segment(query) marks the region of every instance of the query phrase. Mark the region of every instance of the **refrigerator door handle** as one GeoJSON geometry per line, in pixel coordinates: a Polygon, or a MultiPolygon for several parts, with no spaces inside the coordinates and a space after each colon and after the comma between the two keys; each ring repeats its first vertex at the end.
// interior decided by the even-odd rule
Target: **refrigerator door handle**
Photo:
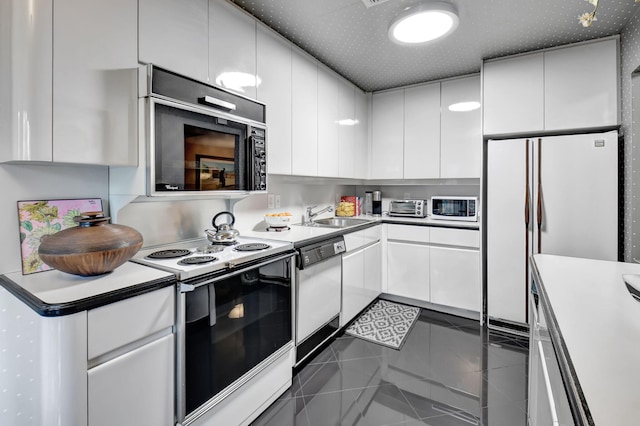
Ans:
{"type": "Polygon", "coordinates": [[[541,165],[542,155],[541,157],[542,145],[542,139],[538,138],[538,144],[537,185],[537,246],[537,252],[541,254],[541,229],[543,221],[542,196],[542,180],[541,176],[542,170],[541,165]]]}

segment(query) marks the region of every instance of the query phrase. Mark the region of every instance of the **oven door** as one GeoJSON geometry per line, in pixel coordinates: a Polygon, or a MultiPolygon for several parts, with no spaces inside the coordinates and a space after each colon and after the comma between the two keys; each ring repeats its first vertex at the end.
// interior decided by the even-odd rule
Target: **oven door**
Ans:
{"type": "Polygon", "coordinates": [[[293,326],[292,300],[293,296],[294,253],[288,253],[254,265],[236,270],[210,280],[180,284],[177,329],[178,339],[177,404],[178,421],[188,423],[205,413],[268,366],[269,358],[288,344],[292,344],[293,326]]]}
{"type": "Polygon", "coordinates": [[[149,194],[154,195],[174,195],[178,193],[192,193],[228,191],[249,191],[261,189],[260,162],[265,159],[264,141],[265,129],[241,121],[236,117],[228,114],[160,98],[149,97],[149,174],[149,194]]]}

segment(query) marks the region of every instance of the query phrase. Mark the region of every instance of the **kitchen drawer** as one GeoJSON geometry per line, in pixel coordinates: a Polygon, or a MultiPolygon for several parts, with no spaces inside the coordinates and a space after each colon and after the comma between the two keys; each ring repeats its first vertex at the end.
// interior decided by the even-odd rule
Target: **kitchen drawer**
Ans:
{"type": "Polygon", "coordinates": [[[153,334],[168,327],[172,327],[174,323],[175,289],[173,285],[165,288],[94,309],[88,311],[88,356],[89,360],[153,334]]]}
{"type": "Polygon", "coordinates": [[[381,240],[381,233],[382,227],[381,225],[377,225],[366,229],[362,232],[364,232],[364,243],[366,244],[370,244],[381,240]]]}
{"type": "Polygon", "coordinates": [[[479,248],[480,242],[480,235],[478,230],[450,229],[452,228],[437,228],[433,227],[430,232],[430,242],[434,244],[475,248],[479,248]]]}
{"type": "Polygon", "coordinates": [[[425,226],[400,225],[396,224],[388,224],[387,233],[387,240],[396,240],[417,242],[430,243],[430,228],[425,226]]]}
{"type": "Polygon", "coordinates": [[[365,245],[365,232],[363,229],[362,231],[358,231],[350,233],[344,235],[345,247],[347,252],[355,250],[365,245]]]}

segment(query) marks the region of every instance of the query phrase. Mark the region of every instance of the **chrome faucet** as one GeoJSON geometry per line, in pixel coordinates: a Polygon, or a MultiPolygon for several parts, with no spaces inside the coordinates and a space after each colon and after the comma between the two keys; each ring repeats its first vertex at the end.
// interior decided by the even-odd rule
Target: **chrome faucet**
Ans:
{"type": "Polygon", "coordinates": [[[305,215],[305,224],[307,224],[311,225],[315,222],[313,222],[313,218],[314,218],[320,214],[327,212],[332,212],[334,208],[330,205],[316,212],[312,212],[314,211],[312,210],[318,206],[311,206],[306,208],[305,215]]]}

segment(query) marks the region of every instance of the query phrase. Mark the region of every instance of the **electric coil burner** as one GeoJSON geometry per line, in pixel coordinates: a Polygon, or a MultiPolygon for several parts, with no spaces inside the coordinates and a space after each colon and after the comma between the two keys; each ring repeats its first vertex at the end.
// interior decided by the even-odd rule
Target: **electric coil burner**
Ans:
{"type": "Polygon", "coordinates": [[[217,258],[212,256],[194,256],[196,257],[191,257],[183,259],[178,262],[178,264],[183,265],[197,265],[209,263],[214,261],[218,259],[217,258]]]}
{"type": "Polygon", "coordinates": [[[178,258],[186,256],[192,253],[191,251],[186,249],[168,249],[154,252],[146,256],[151,259],[167,259],[178,258]]]}
{"type": "Polygon", "coordinates": [[[258,251],[267,249],[271,247],[270,245],[263,243],[249,243],[245,244],[241,244],[233,248],[237,251],[258,251]]]}

